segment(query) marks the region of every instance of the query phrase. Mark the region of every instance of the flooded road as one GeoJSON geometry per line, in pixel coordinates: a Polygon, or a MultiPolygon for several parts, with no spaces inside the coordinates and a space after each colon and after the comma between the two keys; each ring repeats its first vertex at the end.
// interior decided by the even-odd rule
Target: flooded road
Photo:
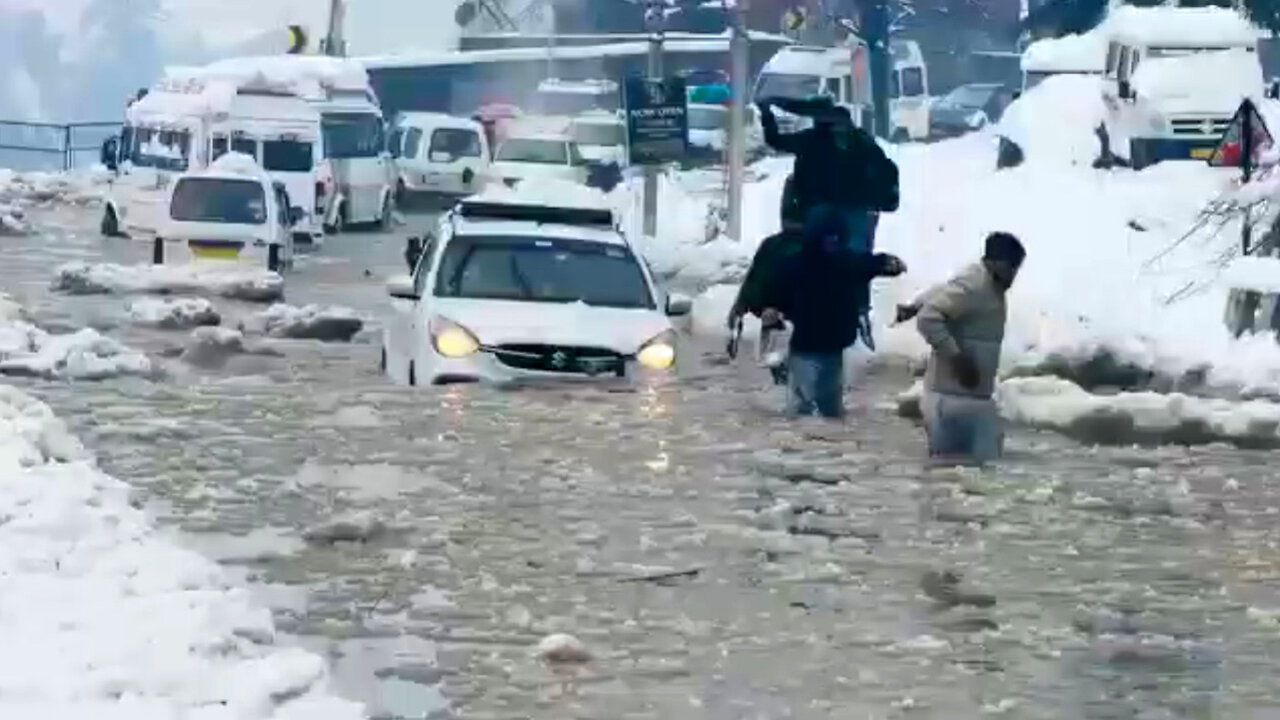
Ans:
{"type": "MultiPolygon", "coordinates": [[[[919,430],[893,413],[891,398],[909,383],[901,370],[878,370],[847,424],[789,423],[774,414],[782,399],[761,371],[722,364],[720,348],[689,341],[681,382],[658,387],[499,390],[474,386],[412,389],[390,386],[378,373],[377,316],[384,311],[382,277],[402,270],[400,234],[357,233],[332,239],[288,277],[288,303],[341,303],[376,319],[351,345],[278,340],[271,354],[236,358],[214,370],[163,359],[165,378],[68,383],[13,379],[48,402],[98,455],[105,470],[127,481],[180,541],[228,564],[273,610],[282,636],[329,656],[342,691],[384,718],[937,718],[1280,718],[1279,496],[1270,455],[1224,448],[1089,449],[1054,435],[1015,431],[1007,461],[989,471],[927,469],[919,430]],[[585,665],[548,666],[533,653],[540,639],[557,631],[576,635],[593,656],[585,665]]],[[[69,260],[144,261],[148,248],[97,238],[92,209],[40,218],[50,229],[40,237],[6,240],[0,286],[18,296],[44,325],[91,326],[160,358],[188,335],[130,326],[122,297],[61,297],[47,290],[55,266],[69,260]]],[[[214,300],[230,325],[258,308],[214,300]]]]}

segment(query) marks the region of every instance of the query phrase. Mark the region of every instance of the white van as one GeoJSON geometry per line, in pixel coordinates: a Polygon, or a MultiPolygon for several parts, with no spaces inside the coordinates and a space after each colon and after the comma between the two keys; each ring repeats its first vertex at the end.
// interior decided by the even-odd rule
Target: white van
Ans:
{"type": "Polygon", "coordinates": [[[548,180],[586,184],[588,177],[588,164],[571,136],[566,133],[523,133],[508,136],[496,151],[493,166],[494,176],[510,187],[514,187],[522,181],[538,182],[548,180]]]}
{"type": "Polygon", "coordinates": [[[930,99],[927,67],[919,44],[913,40],[892,40],[890,46],[893,68],[890,85],[889,102],[891,125],[890,138],[895,141],[926,140],[930,133],[930,99]]]}
{"type": "Polygon", "coordinates": [[[437,113],[408,112],[398,115],[391,132],[390,149],[396,161],[398,171],[397,200],[404,200],[414,194],[467,195],[482,191],[490,178],[491,155],[487,137],[482,125],[474,120],[437,113]]]}
{"type": "Polygon", "coordinates": [[[169,197],[167,217],[160,227],[165,240],[176,240],[186,244],[192,257],[255,264],[277,273],[292,265],[294,246],[291,228],[297,217],[284,184],[272,178],[248,155],[230,151],[206,168],[177,176],[169,197]]]}
{"type": "MultiPolygon", "coordinates": [[[[753,94],[756,102],[768,98],[805,99],[820,95],[830,96],[836,103],[849,109],[855,122],[862,127],[869,127],[871,100],[871,91],[866,62],[866,44],[860,40],[853,40],[851,46],[836,48],[796,45],[782,48],[767,62],[758,75],[753,94]]],[[[779,127],[784,132],[793,132],[799,129],[788,117],[779,116],[779,127]]]]}
{"type": "Polygon", "coordinates": [[[1034,41],[1027,46],[1021,55],[1022,89],[1025,93],[1048,77],[1061,74],[1086,75],[1102,75],[1104,71],[1108,42],[1104,31],[1096,29],[1087,33],[1069,35],[1058,38],[1047,38],[1034,41]]]}
{"type": "Polygon", "coordinates": [[[259,77],[236,82],[195,78],[183,69],[173,69],[149,91],[129,106],[121,136],[110,138],[103,145],[102,160],[113,172],[100,226],[104,235],[158,235],[166,219],[170,190],[176,175],[205,169],[222,154],[232,151],[252,156],[273,179],[283,183],[293,204],[293,235],[301,242],[318,242],[321,237],[321,217],[318,211],[315,168],[320,156],[320,116],[308,102],[289,92],[288,86],[259,77]]]}
{"type": "Polygon", "coordinates": [[[1244,97],[1262,97],[1265,83],[1257,49],[1260,31],[1237,12],[1226,8],[1136,7],[1126,6],[1113,9],[1103,25],[1108,42],[1105,60],[1102,96],[1107,108],[1105,123],[1111,151],[1138,169],[1166,160],[1209,159],[1244,97]]]}
{"type": "Polygon", "coordinates": [[[318,180],[323,188],[324,226],[328,232],[338,232],[347,225],[373,223],[390,224],[393,210],[393,191],[396,181],[395,165],[387,149],[383,115],[364,66],[351,59],[320,56],[277,56],[232,59],[213,63],[201,69],[205,76],[235,79],[262,76],[290,83],[298,94],[320,113],[322,128],[322,159],[318,172],[318,180]]]}

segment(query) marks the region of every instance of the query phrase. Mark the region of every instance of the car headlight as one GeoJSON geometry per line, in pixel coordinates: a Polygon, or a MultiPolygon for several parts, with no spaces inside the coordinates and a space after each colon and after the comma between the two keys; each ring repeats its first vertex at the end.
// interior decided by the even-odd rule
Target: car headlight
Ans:
{"type": "Polygon", "coordinates": [[[457,323],[441,317],[435,317],[431,323],[431,336],[433,345],[436,351],[444,357],[453,359],[466,357],[475,353],[480,349],[480,343],[473,333],[457,323]]]}
{"type": "Polygon", "coordinates": [[[980,128],[986,121],[985,113],[978,111],[969,116],[968,121],[971,128],[980,128]]]}
{"type": "Polygon", "coordinates": [[[671,331],[666,331],[642,345],[636,357],[639,364],[647,369],[656,370],[668,370],[674,365],[676,352],[675,347],[675,334],[671,331]]]}

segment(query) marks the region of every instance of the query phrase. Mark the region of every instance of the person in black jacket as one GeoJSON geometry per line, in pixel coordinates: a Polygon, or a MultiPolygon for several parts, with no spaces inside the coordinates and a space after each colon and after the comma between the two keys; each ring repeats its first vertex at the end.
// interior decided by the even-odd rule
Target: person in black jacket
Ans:
{"type": "Polygon", "coordinates": [[[894,212],[899,206],[899,183],[897,166],[885,154],[873,137],[853,124],[848,109],[833,104],[829,98],[821,97],[810,100],[766,99],[758,104],[766,143],[777,151],[795,155],[794,194],[808,222],[826,207],[836,208],[843,219],[842,237],[855,251],[873,252],[876,212],[894,212]],[[773,110],[774,106],[793,114],[812,117],[813,128],[790,134],[781,133],[773,110]]]}
{"type": "Polygon", "coordinates": [[[856,252],[844,242],[845,220],[837,210],[828,207],[813,214],[806,228],[801,250],[786,261],[778,276],[768,305],[793,324],[788,360],[789,412],[795,415],[809,415],[816,411],[827,418],[843,416],[844,351],[858,339],[861,326],[855,319],[868,302],[871,280],[876,277],[900,275],[906,271],[904,263],[893,255],[856,252]]]}

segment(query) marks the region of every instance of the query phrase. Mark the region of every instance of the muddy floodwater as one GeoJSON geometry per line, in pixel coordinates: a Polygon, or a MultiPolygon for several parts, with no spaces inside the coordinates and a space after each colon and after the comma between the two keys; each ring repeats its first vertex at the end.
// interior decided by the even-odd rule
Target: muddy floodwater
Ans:
{"type": "MultiPolygon", "coordinates": [[[[925,468],[919,430],[894,414],[892,397],[909,383],[905,371],[885,367],[874,374],[846,424],[788,423],[774,412],[783,399],[761,370],[725,364],[720,345],[686,338],[679,381],[653,387],[401,388],[378,374],[378,318],[386,309],[381,278],[400,270],[403,234],[352,233],[305,257],[288,279],[287,302],[344,304],[374,319],[351,343],[275,340],[268,351],[197,367],[175,356],[189,334],[131,325],[123,296],[66,297],[49,291],[54,266],[69,260],[145,261],[148,248],[97,237],[95,209],[46,212],[38,236],[6,240],[0,286],[16,295],[49,328],[91,326],[158,359],[164,376],[70,383],[13,378],[49,403],[180,541],[222,561],[272,608],[282,638],[328,656],[341,690],[382,718],[631,718],[744,720],[786,718],[1280,719],[1280,496],[1271,454],[1226,448],[1092,449],[1051,434],[1014,430],[1007,460],[989,471],[925,468]],[[579,638],[592,656],[586,663],[549,665],[534,654],[540,639],[561,631],[579,638]]],[[[215,299],[227,326],[258,309],[215,299]]]]}

